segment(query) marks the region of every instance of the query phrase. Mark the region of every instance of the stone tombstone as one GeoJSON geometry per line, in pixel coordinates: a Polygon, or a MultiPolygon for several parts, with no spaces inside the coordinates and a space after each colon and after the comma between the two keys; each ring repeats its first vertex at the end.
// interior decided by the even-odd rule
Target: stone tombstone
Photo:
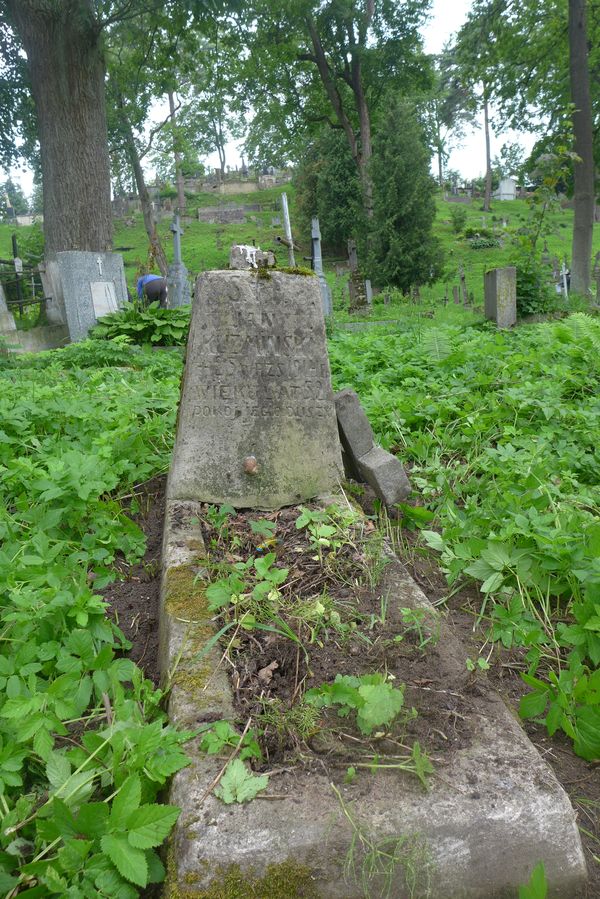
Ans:
{"type": "Polygon", "coordinates": [[[347,243],[348,249],[348,262],[349,268],[351,272],[356,272],[358,269],[358,259],[356,241],[351,239],[347,243]]]}
{"type": "Polygon", "coordinates": [[[373,302],[373,293],[371,281],[368,278],[365,282],[365,293],[367,305],[372,306],[373,302]]]}
{"type": "Polygon", "coordinates": [[[253,245],[235,244],[231,246],[229,265],[232,270],[256,270],[259,268],[269,268],[275,266],[276,261],[275,256],[271,251],[264,251],[253,245]]]}
{"type": "Polygon", "coordinates": [[[333,395],[331,386],[319,282],[317,277],[270,272],[266,278],[249,271],[206,271],[197,278],[174,452],[167,491],[169,500],[192,500],[269,510],[303,501],[333,491],[343,475],[333,395]]]}
{"type": "Polygon", "coordinates": [[[95,325],[98,318],[118,309],[127,301],[128,297],[122,255],[115,253],[98,253],[87,251],[62,251],[46,262],[43,280],[46,296],[52,298],[45,304],[50,322],[64,321],[67,325],[71,342],[75,342],[86,338],[91,327],[95,325]]]}
{"type": "Polygon", "coordinates": [[[516,267],[510,266],[504,268],[494,269],[485,273],[484,278],[485,306],[485,318],[496,321],[499,328],[509,328],[515,326],[517,317],[516,310],[516,267]]]}
{"type": "Polygon", "coordinates": [[[16,331],[16,326],[15,319],[6,302],[4,291],[2,284],[0,282],[0,333],[3,332],[16,331]]]}
{"type": "Polygon", "coordinates": [[[174,247],[174,258],[173,263],[169,266],[167,276],[167,285],[168,289],[167,300],[167,304],[170,309],[191,303],[191,297],[190,286],[188,278],[188,271],[182,260],[181,251],[181,237],[184,232],[180,225],[179,216],[175,214],[169,230],[173,233],[174,247]]]}

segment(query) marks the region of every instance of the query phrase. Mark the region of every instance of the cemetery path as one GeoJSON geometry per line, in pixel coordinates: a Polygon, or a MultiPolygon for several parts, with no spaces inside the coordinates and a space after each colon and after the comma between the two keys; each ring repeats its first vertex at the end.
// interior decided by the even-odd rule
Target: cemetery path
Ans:
{"type": "MultiPolygon", "coordinates": [[[[164,514],[165,477],[157,477],[143,485],[137,493],[133,516],[147,536],[147,547],[144,559],[136,566],[121,571],[125,577],[104,589],[104,597],[110,606],[109,613],[132,643],[129,656],[143,668],[145,676],[158,683],[158,614],[160,575],[160,560],[164,514]]],[[[569,795],[577,813],[590,876],[586,899],[597,899],[600,895],[600,864],[595,859],[600,858],[600,779],[597,765],[590,764],[574,754],[568,742],[557,737],[549,738],[544,729],[525,721],[526,732],[569,795]]],[[[519,675],[524,666],[519,651],[510,651],[495,646],[491,655],[489,672],[477,675],[469,701],[485,703],[488,684],[500,694],[517,717],[518,702],[525,689],[519,675]]],[[[468,716],[468,709],[436,706],[435,701],[425,710],[422,705],[423,689],[428,684],[427,659],[420,663],[418,655],[411,655],[411,681],[419,686],[419,729],[409,736],[419,739],[435,760],[443,745],[436,732],[448,733],[448,713],[460,722],[460,716],[468,716]]],[[[448,619],[452,630],[462,642],[471,658],[477,658],[486,636],[473,632],[474,611],[480,610],[481,598],[476,588],[466,588],[448,601],[448,619]]],[[[404,531],[404,552],[399,552],[401,561],[432,603],[442,600],[448,593],[447,584],[435,560],[414,551],[415,535],[404,531]]],[[[311,656],[311,683],[326,680],[333,671],[342,671],[343,660],[329,647],[322,657],[311,656]]],[[[273,671],[282,696],[290,693],[296,678],[295,663],[273,671]],[[290,671],[290,679],[286,680],[285,669],[290,671]]],[[[468,727],[464,723],[455,730],[456,748],[469,739],[468,727]]],[[[253,701],[249,693],[239,706],[241,715],[247,714],[253,701]]],[[[247,674],[249,682],[257,681],[259,666],[247,674]]],[[[268,647],[274,657],[277,651],[276,641],[268,647]]],[[[321,751],[330,752],[332,748],[323,746],[321,751]]],[[[407,690],[407,705],[412,700],[407,690]]],[[[373,606],[373,615],[379,611],[373,606]]]]}

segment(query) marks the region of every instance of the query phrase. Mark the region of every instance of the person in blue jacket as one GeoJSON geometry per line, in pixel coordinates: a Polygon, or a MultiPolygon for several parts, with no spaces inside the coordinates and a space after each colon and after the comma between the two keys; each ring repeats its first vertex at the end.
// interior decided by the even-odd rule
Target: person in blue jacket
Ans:
{"type": "Polygon", "coordinates": [[[152,274],[145,274],[140,277],[137,282],[137,294],[140,300],[146,298],[149,303],[158,300],[160,307],[165,308],[167,305],[167,283],[165,279],[158,275],[152,274]]]}

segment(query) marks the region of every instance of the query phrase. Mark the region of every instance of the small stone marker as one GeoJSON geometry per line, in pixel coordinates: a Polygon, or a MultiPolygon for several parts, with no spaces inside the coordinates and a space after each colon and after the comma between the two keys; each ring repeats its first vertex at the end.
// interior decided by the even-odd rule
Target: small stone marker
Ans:
{"type": "Polygon", "coordinates": [[[128,299],[122,255],[115,253],[95,253],[87,251],[62,251],[46,262],[44,276],[45,295],[52,298],[47,305],[48,320],[66,322],[71,342],[85,339],[91,327],[96,324],[98,318],[120,308],[128,299]]]}
{"type": "Polygon", "coordinates": [[[485,273],[484,278],[485,304],[485,318],[495,320],[499,328],[509,328],[514,326],[517,320],[516,307],[516,267],[511,266],[503,268],[494,269],[485,273]]]}
{"type": "Polygon", "coordinates": [[[312,259],[313,269],[318,277],[321,291],[323,312],[326,317],[332,315],[333,309],[331,291],[324,275],[322,260],[321,245],[321,235],[318,217],[313,217],[311,230],[312,250],[312,259]]]}
{"type": "Polygon", "coordinates": [[[367,305],[372,306],[373,302],[373,294],[371,282],[368,278],[365,281],[365,292],[367,305]]]}
{"type": "Polygon", "coordinates": [[[276,261],[274,254],[270,251],[263,251],[259,248],[252,245],[233,244],[231,248],[229,265],[232,270],[256,270],[262,267],[273,267],[276,261]]]}
{"type": "Polygon", "coordinates": [[[348,240],[348,262],[350,271],[354,272],[358,270],[358,259],[357,252],[356,241],[351,239],[352,240],[348,240]]]}
{"type": "Polygon", "coordinates": [[[191,303],[191,297],[190,286],[188,278],[188,271],[182,260],[181,251],[181,237],[184,232],[180,225],[179,215],[175,214],[169,230],[173,233],[174,247],[174,261],[169,267],[167,275],[167,284],[168,288],[167,303],[169,308],[174,308],[191,303]]]}
{"type": "Polygon", "coordinates": [[[16,325],[14,317],[12,313],[9,309],[5,299],[5,296],[2,284],[0,284],[0,332],[16,331],[16,325]]]}
{"type": "Polygon", "coordinates": [[[230,504],[237,508],[276,509],[334,491],[342,476],[341,456],[327,352],[318,278],[270,271],[264,279],[250,271],[207,271],[197,279],[175,446],[167,491],[168,498],[230,504]]]}
{"type": "Polygon", "coordinates": [[[375,444],[372,429],[356,392],[350,389],[345,389],[335,395],[335,405],[346,470],[349,476],[356,479],[356,474],[360,475],[359,479],[367,482],[386,506],[390,507],[406,499],[411,490],[410,484],[400,461],[394,456],[375,444]]]}

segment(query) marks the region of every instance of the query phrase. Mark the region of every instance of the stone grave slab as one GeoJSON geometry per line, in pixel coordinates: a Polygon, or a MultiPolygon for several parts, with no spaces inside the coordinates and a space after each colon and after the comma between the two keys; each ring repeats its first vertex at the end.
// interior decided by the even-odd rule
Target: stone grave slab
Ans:
{"type": "Polygon", "coordinates": [[[172,499],[227,503],[239,508],[273,509],[300,502],[334,489],[343,475],[318,278],[267,270],[264,274],[247,271],[212,271],[202,273],[197,279],[173,460],[166,494],[172,499]]]}
{"type": "Polygon", "coordinates": [[[371,426],[355,391],[346,388],[335,395],[335,404],[339,430],[344,456],[345,469],[348,477],[367,482],[386,506],[391,507],[407,498],[411,490],[410,484],[402,465],[396,457],[375,444],[371,426]]]}
{"type": "Polygon", "coordinates": [[[484,279],[485,309],[485,318],[496,321],[498,328],[504,329],[512,327],[516,324],[517,317],[516,298],[516,266],[507,266],[509,267],[495,269],[485,272],[484,279]]]}
{"type": "MultiPolygon", "coordinates": [[[[333,781],[362,831],[378,845],[397,845],[395,841],[408,840],[420,851],[414,891],[405,886],[407,869],[400,855],[388,893],[379,879],[369,883],[369,895],[405,899],[410,895],[431,899],[499,899],[517,896],[518,886],[527,882],[535,864],[543,861],[552,899],[583,899],[587,874],[575,813],[563,788],[499,697],[487,691],[472,715],[472,739],[439,760],[428,792],[411,776],[383,769],[361,773],[351,784],[344,781],[349,755],[339,764],[329,752],[320,757],[323,766],[280,768],[261,800],[225,806],[211,791],[224,760],[198,751],[196,742],[188,745],[193,763],[174,776],[169,799],[182,810],[170,837],[165,897],[221,895],[225,876],[235,870],[250,878],[284,874],[296,865],[307,872],[314,895],[324,899],[365,899],[361,878],[348,876],[347,859],[356,835],[332,788],[333,781]]],[[[233,694],[218,646],[206,650],[206,642],[214,627],[213,613],[208,610],[201,577],[205,550],[202,536],[200,503],[167,501],[161,593],[159,661],[164,676],[176,669],[169,700],[169,718],[180,728],[194,730],[202,723],[222,719],[235,720],[233,694]]],[[[383,575],[388,602],[435,616],[434,608],[391,553],[383,575]]],[[[443,620],[435,656],[436,672],[444,683],[465,670],[466,651],[443,620]]],[[[290,885],[289,899],[307,894],[290,885]]],[[[357,874],[363,859],[359,852],[357,874]]]]}
{"type": "Polygon", "coordinates": [[[4,291],[2,286],[0,283],[0,333],[12,332],[16,330],[16,325],[14,317],[11,311],[10,311],[6,302],[4,291]]]}
{"type": "Polygon", "coordinates": [[[62,321],[67,324],[71,343],[85,339],[91,327],[95,325],[98,317],[119,309],[128,299],[122,255],[115,253],[96,253],[85,251],[63,251],[56,254],[54,258],[46,262],[44,276],[45,293],[52,298],[49,304],[51,308],[50,320],[54,322],[62,321]]]}

